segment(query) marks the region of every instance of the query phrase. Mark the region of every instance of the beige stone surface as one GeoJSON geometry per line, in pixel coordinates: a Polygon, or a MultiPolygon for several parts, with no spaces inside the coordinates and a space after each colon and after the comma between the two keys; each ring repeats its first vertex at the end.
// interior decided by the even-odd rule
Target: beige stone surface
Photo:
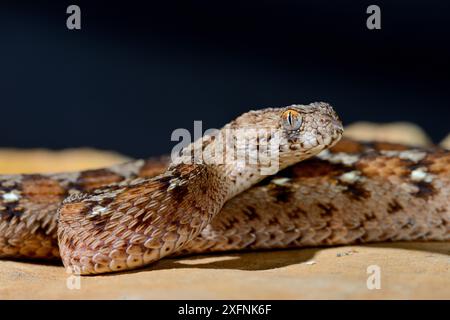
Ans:
{"type": "Polygon", "coordinates": [[[443,140],[440,144],[442,147],[450,150],[450,134],[448,134],[443,140]]]}
{"type": "Polygon", "coordinates": [[[22,262],[0,261],[0,299],[186,299],[450,299],[450,248],[448,243],[394,243],[388,244],[288,250],[234,254],[208,255],[163,260],[146,269],[121,274],[83,277],[79,278],[80,289],[69,289],[67,283],[73,288],[79,279],[66,274],[62,266],[22,262]],[[380,267],[381,289],[368,290],[366,282],[369,276],[366,269],[372,264],[380,267]]]}
{"type": "Polygon", "coordinates": [[[351,124],[345,127],[344,136],[358,140],[365,141],[374,141],[372,140],[397,143],[401,143],[409,145],[422,146],[426,146],[432,144],[431,140],[422,128],[412,123],[406,122],[382,123],[375,123],[360,121],[351,124]]]}
{"type": "Polygon", "coordinates": [[[52,151],[44,149],[31,149],[27,150],[10,148],[12,149],[0,149],[0,174],[30,173],[51,173],[69,171],[74,171],[99,168],[109,166],[129,160],[130,158],[111,151],[101,151],[89,148],[69,149],[58,151],[52,151]]]}

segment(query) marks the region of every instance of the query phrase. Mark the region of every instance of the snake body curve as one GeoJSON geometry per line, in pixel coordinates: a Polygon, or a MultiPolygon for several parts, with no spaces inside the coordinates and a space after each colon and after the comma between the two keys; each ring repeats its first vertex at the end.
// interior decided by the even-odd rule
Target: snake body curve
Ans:
{"type": "Polygon", "coordinates": [[[450,237],[450,153],[440,149],[415,149],[393,144],[364,144],[346,140],[312,158],[316,154],[336,143],[342,132],[335,113],[328,105],[320,103],[306,106],[262,110],[244,115],[228,125],[241,127],[251,122],[280,127],[280,115],[293,108],[302,114],[302,130],[292,136],[292,130],[284,130],[290,134],[285,143],[290,146],[295,142],[304,147],[282,149],[281,169],[288,167],[274,176],[263,178],[254,167],[244,173],[232,167],[223,166],[218,169],[202,165],[168,164],[167,159],[138,161],[109,168],[68,174],[0,176],[0,257],[27,258],[62,258],[65,265],[82,274],[127,270],[145,265],[168,255],[251,249],[264,249],[343,244],[380,241],[423,240],[449,241],[450,237]],[[312,131],[317,142],[311,147],[298,142],[299,137],[310,136],[312,131]]]}

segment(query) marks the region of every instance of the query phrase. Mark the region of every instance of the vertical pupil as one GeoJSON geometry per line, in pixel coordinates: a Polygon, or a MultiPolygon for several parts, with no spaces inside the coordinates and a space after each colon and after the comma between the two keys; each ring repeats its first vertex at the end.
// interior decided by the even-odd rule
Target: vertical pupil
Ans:
{"type": "Polygon", "coordinates": [[[290,126],[292,126],[292,114],[290,111],[288,114],[288,118],[287,119],[290,126]]]}

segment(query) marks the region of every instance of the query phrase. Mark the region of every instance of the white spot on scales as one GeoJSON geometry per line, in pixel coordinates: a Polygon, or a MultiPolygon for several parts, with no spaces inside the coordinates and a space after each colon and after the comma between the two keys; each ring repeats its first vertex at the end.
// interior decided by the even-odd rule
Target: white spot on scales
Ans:
{"type": "Polygon", "coordinates": [[[351,171],[343,174],[339,177],[339,180],[345,183],[352,184],[359,180],[361,178],[360,173],[359,171],[351,171]]]}
{"type": "Polygon", "coordinates": [[[332,153],[328,150],[324,150],[316,156],[322,160],[326,160],[334,164],[340,163],[349,166],[357,162],[359,158],[359,156],[357,155],[353,155],[345,153],[332,153]]]}
{"type": "Polygon", "coordinates": [[[380,151],[387,156],[392,157],[398,156],[401,159],[405,160],[409,160],[416,163],[420,161],[425,158],[426,154],[425,152],[418,150],[408,150],[404,151],[380,151]]]}
{"type": "Polygon", "coordinates": [[[93,217],[98,215],[102,215],[102,213],[104,213],[107,209],[108,208],[104,207],[97,205],[99,206],[95,206],[92,210],[92,211],[88,216],[88,218],[93,217]]]}
{"type": "Polygon", "coordinates": [[[278,178],[272,179],[272,183],[277,185],[282,186],[289,182],[290,180],[290,179],[285,177],[283,178],[278,178]]]}
{"type": "Polygon", "coordinates": [[[17,202],[20,198],[19,194],[17,192],[11,191],[13,192],[4,193],[2,196],[4,202],[7,203],[17,202]]]}
{"type": "Polygon", "coordinates": [[[414,170],[410,173],[411,180],[417,182],[423,181],[429,183],[433,180],[432,174],[431,176],[429,173],[427,173],[425,168],[418,168],[414,170]]]}

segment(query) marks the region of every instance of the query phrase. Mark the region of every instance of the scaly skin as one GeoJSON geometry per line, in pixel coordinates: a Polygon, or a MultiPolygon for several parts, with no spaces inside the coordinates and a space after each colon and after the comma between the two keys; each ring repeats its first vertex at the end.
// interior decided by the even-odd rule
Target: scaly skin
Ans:
{"type": "MultiPolygon", "coordinates": [[[[221,211],[201,233],[176,254],[186,254],[238,250],[268,249],[390,241],[448,241],[450,237],[450,193],[450,152],[439,148],[423,149],[394,144],[381,143],[365,144],[349,140],[341,140],[329,153],[325,153],[287,168],[275,176],[267,178],[255,186],[227,202],[221,211]],[[420,171],[428,173],[420,175],[420,171]]],[[[0,246],[3,257],[38,258],[52,259],[60,258],[56,231],[57,210],[67,191],[63,192],[67,186],[85,192],[123,179],[137,177],[150,178],[164,172],[170,159],[162,158],[135,162],[108,169],[93,170],[71,175],[71,183],[68,175],[38,176],[23,176],[17,183],[27,187],[22,196],[27,198],[30,211],[20,220],[11,205],[7,214],[3,210],[0,234],[0,246]],[[29,226],[23,226],[24,221],[30,222],[29,226]]],[[[4,182],[13,180],[3,176],[4,182]]]]}
{"type": "MultiPolygon", "coordinates": [[[[108,169],[83,172],[79,174],[4,176],[0,178],[1,191],[0,210],[2,218],[0,229],[0,251],[3,257],[25,257],[48,258],[60,256],[65,266],[78,273],[92,274],[128,270],[147,265],[165,256],[182,251],[204,230],[217,214],[225,202],[263,179],[265,175],[261,173],[262,164],[258,161],[246,163],[244,169],[238,161],[231,159],[224,163],[212,164],[208,161],[185,164],[186,160],[191,160],[191,148],[199,148],[209,155],[218,146],[220,138],[200,140],[185,149],[163,174],[148,179],[149,171],[154,171],[149,163],[137,162],[108,169]]],[[[341,138],[342,125],[331,107],[323,102],[305,106],[297,105],[275,109],[271,108],[246,113],[223,128],[221,134],[233,128],[233,139],[226,140],[226,147],[235,150],[258,151],[267,157],[269,151],[263,151],[262,137],[246,146],[240,138],[250,138],[248,128],[267,129],[279,133],[280,141],[277,145],[279,170],[308,158],[333,145],[341,138]]],[[[274,140],[275,134],[267,138],[274,140]]]]}
{"type": "Polygon", "coordinates": [[[415,149],[393,144],[367,145],[344,139],[329,153],[325,152],[316,157],[297,164],[262,182],[227,202],[221,212],[181,253],[199,253],[208,252],[318,246],[390,241],[450,241],[450,152],[440,149],[429,150],[415,149]]]}

